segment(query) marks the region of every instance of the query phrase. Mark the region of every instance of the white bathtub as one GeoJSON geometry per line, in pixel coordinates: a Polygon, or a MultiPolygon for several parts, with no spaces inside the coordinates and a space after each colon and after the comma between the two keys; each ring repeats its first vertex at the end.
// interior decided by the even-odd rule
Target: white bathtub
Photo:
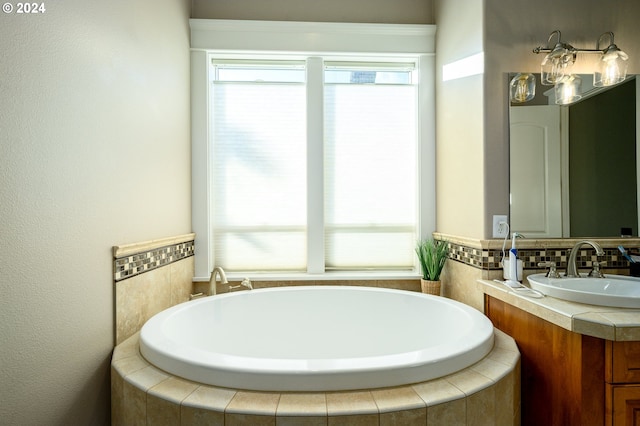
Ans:
{"type": "Polygon", "coordinates": [[[270,391],[331,391],[378,388],[426,381],[456,372],[484,358],[492,350],[494,331],[491,322],[479,312],[468,306],[446,298],[405,291],[365,287],[331,286],[307,286],[303,287],[284,287],[229,293],[180,304],[157,314],[146,323],[140,332],[140,352],[150,363],[177,376],[205,384],[231,388],[270,391]]]}

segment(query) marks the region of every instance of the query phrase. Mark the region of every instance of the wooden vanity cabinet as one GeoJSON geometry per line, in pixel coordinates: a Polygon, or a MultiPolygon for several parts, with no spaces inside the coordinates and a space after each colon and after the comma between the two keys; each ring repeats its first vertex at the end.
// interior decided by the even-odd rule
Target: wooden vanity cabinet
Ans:
{"type": "Polygon", "coordinates": [[[485,313],[492,321],[494,326],[514,338],[521,353],[521,425],[526,426],[579,426],[603,426],[605,422],[604,353],[604,340],[574,333],[493,297],[485,295],[485,313]]]}
{"type": "Polygon", "coordinates": [[[634,341],[621,341],[617,342],[605,341],[605,386],[607,426],[632,425],[640,425],[640,342],[634,341]]]}
{"type": "Polygon", "coordinates": [[[521,425],[547,425],[554,426],[579,425],[583,426],[594,425],[601,426],[640,425],[640,342],[614,342],[569,331],[498,299],[485,295],[485,313],[497,328],[513,337],[517,343],[521,354],[521,425]]]}

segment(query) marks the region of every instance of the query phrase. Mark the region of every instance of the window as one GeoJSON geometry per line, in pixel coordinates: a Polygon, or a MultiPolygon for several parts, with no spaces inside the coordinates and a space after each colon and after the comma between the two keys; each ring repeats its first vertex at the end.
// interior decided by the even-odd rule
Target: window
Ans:
{"type": "Polygon", "coordinates": [[[212,166],[213,210],[212,215],[215,264],[231,271],[304,271],[306,267],[306,142],[306,119],[305,68],[296,64],[274,63],[214,64],[214,77],[211,104],[211,120],[213,124],[211,145],[213,154],[212,166]]]}
{"type": "Polygon", "coordinates": [[[325,270],[412,270],[414,266],[414,249],[418,231],[417,192],[417,87],[414,83],[415,64],[331,64],[326,67],[324,91],[324,212],[325,270]]]}
{"type": "Polygon", "coordinates": [[[381,270],[414,270],[413,252],[418,230],[417,193],[417,92],[415,63],[323,61],[316,57],[311,61],[290,61],[212,60],[211,135],[212,163],[214,263],[231,271],[274,272],[307,272],[381,270]],[[310,212],[307,202],[312,199],[322,214],[310,212]],[[312,129],[322,129],[323,137],[308,137],[312,129]],[[310,157],[307,152],[320,152],[322,156],[310,157]],[[324,113],[313,115],[306,112],[315,109],[324,113]],[[322,236],[309,239],[309,234],[322,236]],[[309,259],[311,253],[316,253],[316,258],[309,259]],[[308,87],[320,87],[316,92],[308,87]]]}
{"type": "Polygon", "coordinates": [[[417,25],[312,23],[204,20],[191,20],[192,220],[195,243],[195,281],[207,280],[214,266],[223,266],[231,278],[261,274],[274,279],[303,279],[307,276],[389,278],[416,277],[413,248],[417,239],[429,235],[435,229],[434,54],[435,26],[417,25]]]}

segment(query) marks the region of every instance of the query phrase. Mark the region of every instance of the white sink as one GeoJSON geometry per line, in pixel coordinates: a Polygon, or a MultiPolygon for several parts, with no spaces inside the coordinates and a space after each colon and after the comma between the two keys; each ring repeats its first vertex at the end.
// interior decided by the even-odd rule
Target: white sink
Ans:
{"type": "Polygon", "coordinates": [[[640,308],[640,278],[626,276],[605,274],[605,278],[593,278],[584,276],[572,278],[549,278],[542,274],[534,274],[527,277],[531,287],[549,296],[570,301],[595,305],[628,308],[640,308]]]}

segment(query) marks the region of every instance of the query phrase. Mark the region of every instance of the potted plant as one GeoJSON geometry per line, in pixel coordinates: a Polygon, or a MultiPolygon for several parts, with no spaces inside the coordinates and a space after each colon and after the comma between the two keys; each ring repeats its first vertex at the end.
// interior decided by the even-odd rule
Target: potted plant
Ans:
{"type": "Polygon", "coordinates": [[[419,260],[422,272],[421,287],[423,293],[440,295],[441,289],[440,275],[448,257],[448,242],[436,240],[431,238],[420,241],[417,245],[415,250],[419,260]]]}

